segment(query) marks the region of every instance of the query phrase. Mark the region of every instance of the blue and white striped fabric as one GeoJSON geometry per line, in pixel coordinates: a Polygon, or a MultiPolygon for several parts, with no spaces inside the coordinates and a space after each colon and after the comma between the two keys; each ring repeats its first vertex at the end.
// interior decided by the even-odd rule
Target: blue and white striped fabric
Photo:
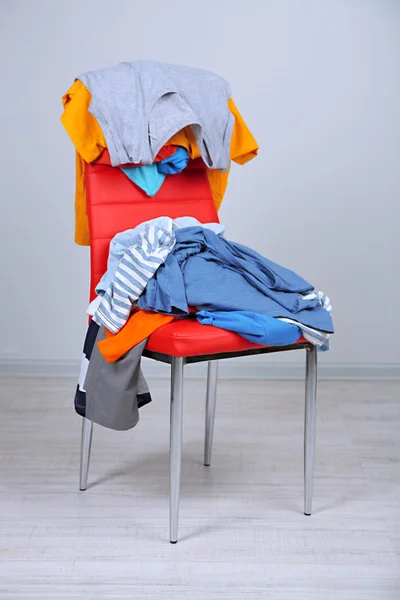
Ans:
{"type": "Polygon", "coordinates": [[[140,234],[140,239],[138,243],[133,245],[126,250],[118,266],[113,280],[106,291],[94,316],[95,322],[104,325],[109,331],[116,333],[124,326],[129,317],[133,305],[142,293],[146,286],[157,270],[165,261],[175,244],[175,233],[155,225],[146,225],[144,229],[140,234]]]}
{"type": "MultiPolygon", "coordinates": [[[[317,330],[289,318],[281,318],[279,319],[288,323],[295,324],[300,328],[305,339],[314,345],[318,347],[320,351],[325,351],[329,350],[329,341],[330,335],[325,332],[317,330]]],[[[314,291],[306,295],[300,295],[301,299],[307,302],[307,301],[318,300],[319,304],[330,313],[332,312],[332,306],[330,298],[321,291],[315,289],[314,291]]]]}
{"type": "Polygon", "coordinates": [[[329,350],[329,344],[330,334],[319,330],[314,329],[292,319],[286,318],[279,318],[279,320],[298,326],[301,331],[304,338],[311,343],[316,346],[317,346],[320,351],[325,351],[329,350]]]}
{"type": "Polygon", "coordinates": [[[332,312],[332,306],[330,298],[327,296],[321,291],[315,289],[314,291],[306,295],[300,295],[301,299],[305,301],[308,301],[317,299],[320,305],[323,307],[330,313],[332,312]]]}

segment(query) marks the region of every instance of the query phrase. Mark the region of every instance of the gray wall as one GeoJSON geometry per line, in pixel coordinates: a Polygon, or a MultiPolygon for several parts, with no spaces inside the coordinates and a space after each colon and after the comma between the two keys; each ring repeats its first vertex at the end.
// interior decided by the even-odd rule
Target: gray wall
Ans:
{"type": "Polygon", "coordinates": [[[231,84],[234,99],[260,144],[260,156],[245,167],[234,166],[221,215],[231,238],[252,246],[272,259],[301,273],[332,297],[337,334],[324,363],[378,364],[398,362],[400,325],[395,312],[400,296],[399,272],[400,110],[400,2],[393,0],[204,0],[200,3],[181,0],[143,2],[98,0],[30,0],[4,0],[0,2],[1,118],[1,223],[0,248],[2,283],[0,359],[78,360],[85,326],[85,311],[88,293],[88,250],[73,244],[74,149],[58,119],[62,111],[61,97],[79,73],[113,64],[126,59],[149,58],[207,68],[225,76],[231,84]]]}

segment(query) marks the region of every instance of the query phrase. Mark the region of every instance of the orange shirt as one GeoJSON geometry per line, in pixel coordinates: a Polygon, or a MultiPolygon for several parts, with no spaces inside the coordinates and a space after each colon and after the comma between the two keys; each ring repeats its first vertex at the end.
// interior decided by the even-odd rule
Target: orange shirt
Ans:
{"type": "Polygon", "coordinates": [[[122,329],[115,334],[112,333],[106,329],[106,338],[97,343],[101,353],[107,362],[114,362],[135,346],[150,336],[156,330],[162,326],[171,322],[177,317],[138,310],[130,316],[122,329]]]}
{"type": "MultiPolygon", "coordinates": [[[[107,145],[100,127],[94,116],[88,111],[91,101],[91,94],[81,81],[77,80],[62,98],[64,110],[61,120],[76,149],[75,238],[76,243],[82,245],[90,245],[88,218],[86,212],[86,191],[84,162],[91,162],[98,158],[107,145]]],[[[231,98],[228,102],[228,106],[235,119],[230,148],[230,158],[237,163],[243,165],[258,154],[258,145],[231,98]]],[[[208,179],[215,204],[218,211],[228,184],[229,173],[214,169],[207,169],[208,179]]],[[[200,157],[200,152],[190,126],[178,132],[165,145],[177,145],[185,147],[192,159],[200,157]]]]}

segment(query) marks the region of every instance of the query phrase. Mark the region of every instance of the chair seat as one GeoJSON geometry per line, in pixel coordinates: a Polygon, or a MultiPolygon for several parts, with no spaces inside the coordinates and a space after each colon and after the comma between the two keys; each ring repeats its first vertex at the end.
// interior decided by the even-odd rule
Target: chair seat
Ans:
{"type": "MultiPolygon", "coordinates": [[[[228,331],[212,326],[205,326],[194,320],[186,320],[182,319],[170,323],[161,327],[150,336],[146,348],[148,351],[167,355],[179,358],[224,353],[240,352],[268,347],[265,345],[261,345],[248,341],[236,333],[228,331]]],[[[307,341],[301,336],[296,343],[303,343],[307,341]]]]}

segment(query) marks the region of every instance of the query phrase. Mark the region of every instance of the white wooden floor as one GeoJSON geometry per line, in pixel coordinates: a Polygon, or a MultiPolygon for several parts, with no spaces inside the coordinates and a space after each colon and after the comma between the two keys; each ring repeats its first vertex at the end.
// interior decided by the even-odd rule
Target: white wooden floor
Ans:
{"type": "Polygon", "coordinates": [[[141,410],[141,421],[136,429],[122,433],[95,428],[88,491],[78,492],[80,418],[73,413],[72,402],[75,382],[68,380],[0,380],[0,600],[57,599],[102,600],[106,599],[219,600],[253,599],[292,600],[400,600],[400,383],[322,382],[319,389],[318,442],[313,517],[302,515],[302,444],[303,388],[301,382],[220,381],[213,460],[210,469],[202,465],[204,381],[188,381],[186,387],[180,542],[173,547],[168,541],[168,382],[152,381],[153,403],[141,410]]]}

